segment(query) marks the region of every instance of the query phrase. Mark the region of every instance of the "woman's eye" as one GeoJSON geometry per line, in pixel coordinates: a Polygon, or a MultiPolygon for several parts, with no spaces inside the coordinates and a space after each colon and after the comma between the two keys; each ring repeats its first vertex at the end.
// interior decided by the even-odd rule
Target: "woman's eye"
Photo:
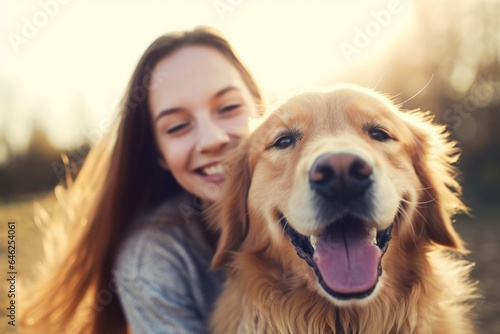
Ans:
{"type": "Polygon", "coordinates": [[[295,138],[291,136],[285,136],[278,138],[273,145],[273,147],[280,149],[285,149],[289,147],[294,145],[296,142],[296,138],[295,138]]]}
{"type": "Polygon", "coordinates": [[[183,129],[189,125],[187,123],[183,123],[178,125],[177,125],[168,129],[166,132],[168,134],[172,134],[177,132],[183,129]]]}
{"type": "Polygon", "coordinates": [[[226,106],[220,110],[220,112],[225,113],[225,112],[229,112],[240,107],[242,105],[240,104],[234,104],[226,106]]]}
{"type": "Polygon", "coordinates": [[[371,129],[368,131],[370,138],[371,138],[378,141],[383,142],[388,140],[391,139],[391,138],[388,133],[381,129],[374,128],[376,129],[371,129]]]}

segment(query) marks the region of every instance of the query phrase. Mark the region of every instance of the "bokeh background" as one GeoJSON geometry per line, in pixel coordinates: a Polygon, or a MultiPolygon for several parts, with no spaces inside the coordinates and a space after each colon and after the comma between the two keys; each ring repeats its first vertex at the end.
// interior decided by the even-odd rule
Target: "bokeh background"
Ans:
{"type": "Polygon", "coordinates": [[[41,222],[50,222],[51,213],[57,205],[53,188],[59,184],[66,185],[68,172],[75,177],[88,150],[108,129],[116,114],[119,101],[135,65],[144,50],[157,36],[172,30],[189,29],[201,24],[214,26],[224,32],[257,78],[270,101],[290,92],[314,85],[326,85],[338,82],[358,83],[396,97],[404,108],[430,110],[436,115],[436,121],[447,125],[463,152],[459,163],[465,201],[472,209],[472,216],[458,216],[456,226],[472,251],[466,258],[476,263],[472,276],[478,280],[483,297],[476,310],[478,333],[500,333],[500,226],[498,222],[500,207],[500,0],[353,0],[348,3],[330,0],[245,0],[153,1],[42,0],[36,1],[0,0],[0,252],[0,332],[15,331],[5,318],[7,297],[6,272],[7,220],[16,221],[18,277],[24,281],[35,277],[37,264],[43,257],[41,222]]]}

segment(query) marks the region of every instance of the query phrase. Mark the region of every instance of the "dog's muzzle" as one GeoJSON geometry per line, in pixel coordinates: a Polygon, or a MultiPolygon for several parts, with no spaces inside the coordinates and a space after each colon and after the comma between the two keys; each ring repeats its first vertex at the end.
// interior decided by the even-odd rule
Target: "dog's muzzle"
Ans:
{"type": "Polygon", "coordinates": [[[373,292],[382,272],[381,259],[387,249],[391,234],[392,226],[384,230],[378,230],[367,221],[371,221],[373,203],[370,190],[373,183],[373,167],[358,155],[345,152],[323,154],[316,159],[308,172],[308,179],[310,187],[313,193],[312,200],[317,213],[317,224],[325,227],[319,235],[305,236],[299,233],[286,221],[285,216],[281,213],[280,221],[295,247],[298,255],[308,263],[314,270],[320,284],[326,292],[337,299],[346,300],[356,298],[365,298],[373,292]]]}

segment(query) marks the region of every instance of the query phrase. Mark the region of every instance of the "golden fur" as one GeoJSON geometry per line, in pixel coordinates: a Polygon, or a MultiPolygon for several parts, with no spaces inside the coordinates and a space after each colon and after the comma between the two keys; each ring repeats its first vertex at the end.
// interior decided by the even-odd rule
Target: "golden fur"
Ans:
{"type": "Polygon", "coordinates": [[[454,213],[466,210],[459,198],[460,188],[451,165],[457,160],[458,152],[453,142],[449,141],[443,127],[432,124],[429,115],[416,112],[402,112],[387,98],[370,90],[351,85],[339,85],[327,91],[308,92],[293,97],[278,106],[242,144],[228,162],[227,196],[210,209],[211,222],[221,233],[219,245],[212,264],[214,268],[224,267],[227,271],[228,278],[211,320],[213,333],[432,333],[443,334],[471,333],[473,329],[470,315],[475,288],[468,280],[470,265],[454,256],[465,251],[461,240],[453,228],[451,218],[454,213]],[[383,271],[373,293],[364,299],[338,300],[324,291],[312,269],[299,257],[279,221],[281,214],[295,230],[304,235],[314,234],[322,227],[315,219],[311,190],[307,183],[307,172],[316,157],[331,151],[356,151],[373,165],[375,180],[373,186],[374,218],[371,224],[381,230],[393,223],[392,238],[381,263],[383,271]],[[384,127],[393,139],[384,142],[375,140],[367,135],[366,124],[384,127]],[[291,131],[298,134],[296,143],[284,150],[273,147],[279,137],[291,131]]]}

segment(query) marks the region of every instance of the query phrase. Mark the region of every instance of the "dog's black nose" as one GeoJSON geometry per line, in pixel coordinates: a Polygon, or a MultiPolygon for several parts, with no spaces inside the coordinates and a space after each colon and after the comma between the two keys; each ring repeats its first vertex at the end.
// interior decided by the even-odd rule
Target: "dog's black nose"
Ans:
{"type": "Polygon", "coordinates": [[[347,202],[357,197],[361,196],[372,183],[372,177],[373,169],[366,161],[357,155],[349,153],[327,153],[318,157],[313,164],[309,172],[309,181],[311,188],[318,192],[322,196],[345,202],[347,202]]]}

